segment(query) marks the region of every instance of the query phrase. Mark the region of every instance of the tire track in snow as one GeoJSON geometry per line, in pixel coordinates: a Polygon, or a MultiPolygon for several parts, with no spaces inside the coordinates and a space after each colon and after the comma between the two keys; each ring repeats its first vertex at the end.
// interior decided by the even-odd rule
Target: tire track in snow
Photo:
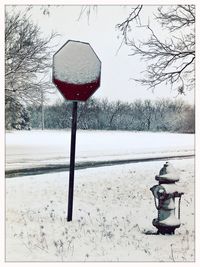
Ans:
{"type": "MultiPolygon", "coordinates": [[[[92,168],[108,166],[135,163],[152,161],[167,160],[165,161],[172,159],[185,159],[189,158],[194,157],[194,153],[190,155],[166,156],[161,157],[147,158],[129,159],[115,160],[99,161],[95,161],[77,162],[75,165],[75,169],[81,169],[92,168]]],[[[5,177],[8,178],[13,178],[17,177],[35,175],[49,173],[54,172],[58,172],[69,171],[69,164],[47,164],[49,165],[25,168],[8,170],[5,171],[5,177]]]]}

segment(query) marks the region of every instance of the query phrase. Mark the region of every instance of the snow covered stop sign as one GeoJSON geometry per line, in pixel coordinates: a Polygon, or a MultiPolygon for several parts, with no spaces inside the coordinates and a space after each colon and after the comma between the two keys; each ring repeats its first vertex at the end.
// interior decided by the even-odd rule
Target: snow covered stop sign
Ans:
{"type": "Polygon", "coordinates": [[[92,48],[89,43],[86,43],[77,41],[69,40],[57,51],[53,57],[53,82],[57,87],[64,97],[65,99],[75,101],[85,101],[99,88],[100,84],[101,66],[101,62],[92,48]]]}
{"type": "Polygon", "coordinates": [[[69,178],[68,208],[67,221],[72,221],[73,205],[74,179],[75,161],[76,134],[77,122],[77,113],[78,101],[85,101],[99,88],[100,84],[101,66],[101,62],[91,47],[89,43],[86,43],[77,41],[69,40],[65,45],[58,50],[53,57],[53,82],[57,87],[64,97],[65,99],[73,101],[72,116],[71,139],[70,165],[69,178]]]}

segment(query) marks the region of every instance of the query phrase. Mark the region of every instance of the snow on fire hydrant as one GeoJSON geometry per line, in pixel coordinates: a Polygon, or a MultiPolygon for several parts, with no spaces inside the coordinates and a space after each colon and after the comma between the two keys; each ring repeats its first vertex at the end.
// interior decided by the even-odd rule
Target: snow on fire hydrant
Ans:
{"type": "Polygon", "coordinates": [[[158,229],[157,233],[166,234],[174,234],[175,229],[180,227],[181,223],[180,218],[180,203],[181,197],[184,193],[180,191],[179,187],[176,183],[179,179],[177,172],[173,166],[168,162],[166,162],[160,171],[158,175],[155,176],[155,180],[159,181],[159,184],[154,186],[150,188],[154,197],[156,207],[158,211],[158,218],[153,219],[152,224],[158,229]],[[178,210],[176,216],[176,198],[178,198],[178,210]]]}

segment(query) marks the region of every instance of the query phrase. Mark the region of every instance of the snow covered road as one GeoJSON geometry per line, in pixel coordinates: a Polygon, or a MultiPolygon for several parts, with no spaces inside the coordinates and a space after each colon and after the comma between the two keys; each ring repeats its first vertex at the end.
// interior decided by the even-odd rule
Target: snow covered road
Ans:
{"type": "MultiPolygon", "coordinates": [[[[87,162],[113,161],[116,160],[131,160],[141,158],[149,158],[175,156],[194,155],[194,134],[188,134],[161,133],[141,132],[119,131],[100,131],[78,130],[77,133],[76,156],[76,163],[87,162]]],[[[28,168],[45,166],[51,164],[69,164],[70,146],[70,130],[54,130],[37,131],[34,130],[30,131],[24,131],[6,132],[6,170],[16,170],[24,168],[28,168]]]]}

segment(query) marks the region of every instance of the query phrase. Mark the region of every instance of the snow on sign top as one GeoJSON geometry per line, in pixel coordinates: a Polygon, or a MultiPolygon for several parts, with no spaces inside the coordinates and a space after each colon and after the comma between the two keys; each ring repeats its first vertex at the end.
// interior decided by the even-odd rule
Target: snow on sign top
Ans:
{"type": "Polygon", "coordinates": [[[89,44],[76,41],[69,41],[54,55],[54,78],[64,82],[75,84],[85,84],[97,80],[100,74],[101,63],[100,61],[89,44]]]}
{"type": "Polygon", "coordinates": [[[101,62],[89,44],[77,41],[72,41],[70,40],[59,50],[56,53],[53,58],[53,82],[65,98],[65,99],[75,101],[85,101],[99,88],[100,84],[101,66],[101,62]]]}

